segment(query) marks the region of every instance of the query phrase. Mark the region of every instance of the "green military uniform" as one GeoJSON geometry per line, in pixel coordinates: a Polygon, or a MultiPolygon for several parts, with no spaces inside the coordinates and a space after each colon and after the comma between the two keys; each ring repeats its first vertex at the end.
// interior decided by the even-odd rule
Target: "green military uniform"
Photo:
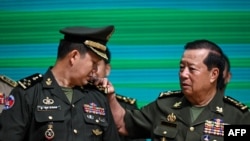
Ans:
{"type": "Polygon", "coordinates": [[[9,94],[13,88],[17,86],[17,82],[8,77],[4,75],[0,75],[0,113],[1,115],[2,110],[4,107],[5,103],[5,99],[9,94]]]}
{"type": "Polygon", "coordinates": [[[73,95],[71,103],[61,88],[56,81],[52,73],[49,69],[43,77],[41,74],[36,74],[19,81],[18,80],[19,86],[14,89],[9,97],[8,102],[6,105],[7,109],[2,112],[2,119],[3,127],[0,132],[1,136],[0,141],[44,141],[48,140],[59,141],[119,141],[119,136],[115,125],[113,119],[109,105],[104,93],[95,88],[95,86],[77,87],[72,88],[73,95]]]}
{"type": "Polygon", "coordinates": [[[211,102],[205,107],[198,111],[199,115],[197,112],[190,112],[196,109],[191,110],[192,106],[184,96],[181,91],[170,91],[168,92],[162,92],[157,100],[151,103],[137,111],[126,111],[125,120],[127,130],[130,136],[140,138],[152,138],[152,140],[157,141],[206,141],[210,140],[223,141],[224,131],[224,124],[250,124],[250,121],[244,120],[241,119],[249,119],[250,113],[247,106],[242,104],[230,97],[227,97],[219,93],[215,96],[211,102]],[[197,116],[196,118],[194,117],[192,123],[192,115],[197,116]]]}
{"type": "MultiPolygon", "coordinates": [[[[116,98],[120,104],[123,108],[132,110],[133,109],[138,109],[136,101],[136,99],[128,97],[118,94],[116,94],[116,98]]],[[[120,137],[121,141],[144,141],[147,139],[132,139],[126,136],[121,136],[120,134],[120,137]]]]}

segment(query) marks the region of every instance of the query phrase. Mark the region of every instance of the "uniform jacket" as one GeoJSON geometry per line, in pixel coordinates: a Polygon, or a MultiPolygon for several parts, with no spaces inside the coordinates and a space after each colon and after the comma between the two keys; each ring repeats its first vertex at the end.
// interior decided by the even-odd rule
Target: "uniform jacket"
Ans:
{"type": "MultiPolygon", "coordinates": [[[[136,99],[128,97],[118,94],[116,94],[116,98],[121,106],[126,109],[131,109],[129,110],[138,109],[137,102],[136,104],[136,99]]],[[[127,136],[121,136],[120,134],[120,137],[121,141],[146,141],[146,139],[134,139],[130,138],[127,136]]]]}
{"type": "Polygon", "coordinates": [[[164,140],[171,141],[204,141],[208,139],[210,140],[223,141],[223,135],[224,131],[223,129],[225,124],[250,124],[250,121],[244,120],[241,119],[249,119],[250,115],[247,106],[240,103],[230,97],[223,96],[221,93],[217,93],[216,95],[206,108],[205,107],[201,113],[194,122],[191,122],[190,115],[190,109],[191,105],[180,91],[173,91],[171,92],[163,92],[156,101],[151,103],[139,110],[126,111],[125,120],[127,130],[132,137],[147,138],[151,137],[153,141],[160,141],[164,140]]]}
{"type": "Polygon", "coordinates": [[[0,132],[1,136],[0,141],[44,141],[48,140],[55,141],[119,141],[118,133],[106,98],[104,94],[93,86],[79,87],[73,88],[73,96],[71,104],[57,83],[50,70],[48,70],[46,74],[43,76],[36,74],[21,80],[18,87],[13,90],[9,98],[9,108],[2,113],[2,119],[3,127],[0,132]]]}

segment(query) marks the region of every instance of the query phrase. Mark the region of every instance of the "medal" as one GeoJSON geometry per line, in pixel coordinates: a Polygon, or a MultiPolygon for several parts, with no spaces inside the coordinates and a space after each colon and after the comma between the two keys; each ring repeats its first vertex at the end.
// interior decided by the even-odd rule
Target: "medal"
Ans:
{"type": "Polygon", "coordinates": [[[48,128],[45,132],[45,138],[48,140],[52,140],[53,139],[55,134],[52,128],[54,127],[52,126],[54,125],[50,124],[49,123],[48,128]]]}

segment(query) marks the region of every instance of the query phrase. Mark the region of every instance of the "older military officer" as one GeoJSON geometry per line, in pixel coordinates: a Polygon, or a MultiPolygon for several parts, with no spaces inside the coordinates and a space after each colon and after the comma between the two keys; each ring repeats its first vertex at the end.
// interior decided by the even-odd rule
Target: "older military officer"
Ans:
{"type": "MultiPolygon", "coordinates": [[[[115,94],[115,89],[107,79],[103,85],[104,87],[108,82],[108,98],[115,122],[120,133],[135,138],[150,138],[155,141],[223,141],[224,137],[224,125],[229,124],[250,124],[249,118],[250,114],[248,106],[247,106],[231,97],[223,95],[222,90],[225,86],[225,82],[223,76],[225,61],[223,57],[223,52],[218,45],[208,40],[202,40],[204,39],[190,42],[185,45],[184,52],[180,61],[179,78],[181,90],[160,92],[159,98],[138,110],[133,110],[123,109],[117,101],[115,94]]],[[[101,80],[96,82],[97,83],[102,84],[101,80]]]]}

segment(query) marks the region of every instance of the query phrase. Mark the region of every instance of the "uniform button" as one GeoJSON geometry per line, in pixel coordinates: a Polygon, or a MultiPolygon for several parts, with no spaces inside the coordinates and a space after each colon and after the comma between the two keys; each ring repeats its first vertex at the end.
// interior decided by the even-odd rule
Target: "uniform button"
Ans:
{"type": "Polygon", "coordinates": [[[48,116],[48,119],[52,120],[54,118],[52,116],[48,116]]]}
{"type": "Polygon", "coordinates": [[[77,129],[74,129],[73,131],[76,135],[78,133],[77,129]]]}
{"type": "Polygon", "coordinates": [[[166,135],[167,133],[167,131],[163,131],[163,134],[166,135]]]}
{"type": "Polygon", "coordinates": [[[72,105],[73,109],[75,106],[73,103],[72,105]]]}
{"type": "Polygon", "coordinates": [[[96,120],[96,123],[99,123],[99,120],[96,120]]]}
{"type": "Polygon", "coordinates": [[[190,127],[190,131],[194,131],[194,127],[190,127]]]}

